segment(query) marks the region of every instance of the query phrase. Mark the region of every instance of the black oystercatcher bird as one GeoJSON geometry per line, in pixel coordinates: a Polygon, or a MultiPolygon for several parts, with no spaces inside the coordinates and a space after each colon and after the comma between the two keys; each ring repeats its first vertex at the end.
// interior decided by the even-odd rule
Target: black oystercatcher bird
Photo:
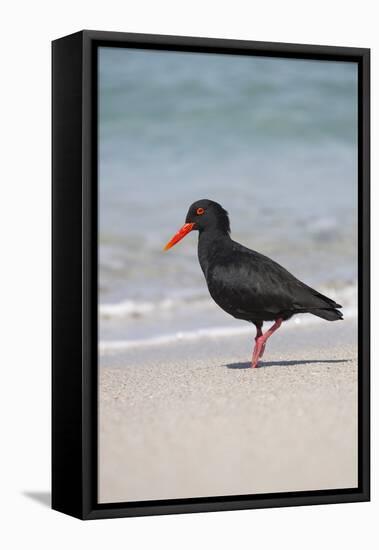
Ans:
{"type": "Polygon", "coordinates": [[[220,205],[212,200],[198,200],[190,206],[184,225],[165,246],[164,250],[168,250],[192,230],[199,231],[198,248],[198,258],[207,283],[210,294],[214,300],[222,309],[236,318],[252,322],[256,327],[256,334],[251,366],[257,368],[259,360],[263,355],[268,338],[280,327],[283,322],[300,313],[309,313],[330,321],[342,319],[342,313],[336,309],[342,306],[303,283],[275,261],[232,240],[230,236],[230,226],[228,214],[220,205]],[[264,334],[262,331],[263,321],[274,321],[273,325],[264,334]]]}

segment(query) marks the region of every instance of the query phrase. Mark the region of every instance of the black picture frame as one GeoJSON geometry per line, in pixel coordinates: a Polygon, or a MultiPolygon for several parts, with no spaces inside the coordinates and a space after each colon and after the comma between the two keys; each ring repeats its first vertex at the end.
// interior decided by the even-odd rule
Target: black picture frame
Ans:
{"type": "Polygon", "coordinates": [[[234,40],[108,32],[86,30],[55,40],[52,44],[53,143],[52,148],[53,211],[52,372],[52,508],[82,519],[89,519],[289,506],[366,501],[370,499],[370,260],[370,50],[361,48],[275,43],[234,40]],[[247,495],[109,504],[97,504],[97,221],[97,48],[104,45],[120,47],[325,60],[353,61],[358,64],[359,94],[358,163],[358,223],[359,227],[358,272],[359,297],[358,308],[359,323],[358,336],[359,344],[358,363],[359,483],[357,489],[323,490],[273,494],[247,495]]]}

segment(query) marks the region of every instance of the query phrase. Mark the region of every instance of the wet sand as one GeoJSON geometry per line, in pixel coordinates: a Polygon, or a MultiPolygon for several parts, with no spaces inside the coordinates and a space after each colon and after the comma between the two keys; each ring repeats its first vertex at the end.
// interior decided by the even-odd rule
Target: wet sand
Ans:
{"type": "Polygon", "coordinates": [[[209,339],[129,350],[100,357],[99,422],[99,502],[110,502],[247,494],[355,487],[357,483],[357,360],[356,323],[352,320],[301,327],[284,327],[273,336],[268,345],[260,369],[249,369],[252,339],[245,335],[209,339]]]}

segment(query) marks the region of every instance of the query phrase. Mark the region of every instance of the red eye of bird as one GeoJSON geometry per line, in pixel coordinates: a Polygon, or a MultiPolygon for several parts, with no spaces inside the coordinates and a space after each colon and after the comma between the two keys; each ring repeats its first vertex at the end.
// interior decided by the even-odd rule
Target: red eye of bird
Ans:
{"type": "Polygon", "coordinates": [[[196,210],[197,215],[201,215],[204,214],[205,211],[203,207],[202,209],[201,207],[196,210]]]}

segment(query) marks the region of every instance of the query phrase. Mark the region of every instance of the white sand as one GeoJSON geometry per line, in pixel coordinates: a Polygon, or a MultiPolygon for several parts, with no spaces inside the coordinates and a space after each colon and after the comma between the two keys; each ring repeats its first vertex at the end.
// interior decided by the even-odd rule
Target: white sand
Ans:
{"type": "Polygon", "coordinates": [[[351,321],[318,324],[298,329],[283,326],[268,344],[262,366],[257,369],[248,368],[252,342],[246,336],[204,340],[128,351],[120,355],[102,357],[100,363],[99,502],[109,502],[224,495],[355,487],[357,483],[357,365],[356,324],[351,321]]]}

